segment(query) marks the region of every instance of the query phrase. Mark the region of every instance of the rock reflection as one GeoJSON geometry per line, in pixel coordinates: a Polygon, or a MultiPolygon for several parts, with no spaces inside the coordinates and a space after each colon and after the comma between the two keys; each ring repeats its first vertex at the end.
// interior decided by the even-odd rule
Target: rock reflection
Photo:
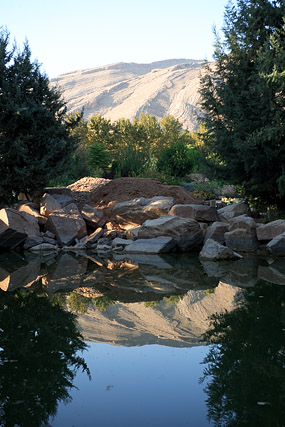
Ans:
{"type": "Polygon", "coordinates": [[[76,326],[74,315],[65,311],[58,305],[53,306],[47,297],[38,296],[33,292],[21,289],[13,293],[0,291],[0,422],[0,426],[6,426],[37,427],[47,423],[50,415],[55,415],[58,403],[62,401],[67,402],[70,398],[69,392],[73,385],[73,380],[78,369],[82,369],[89,375],[88,368],[83,358],[78,355],[78,350],[83,350],[86,346],[76,326]]]}
{"type": "Polygon", "coordinates": [[[284,312],[285,290],[284,286],[275,286],[269,283],[260,282],[254,287],[243,290],[242,299],[236,308],[230,312],[215,315],[212,319],[212,326],[203,338],[213,345],[204,362],[206,366],[203,380],[208,380],[205,390],[207,394],[208,417],[219,427],[226,426],[278,427],[284,425],[285,409],[285,378],[284,374],[285,358],[284,338],[285,322],[284,312]]]}

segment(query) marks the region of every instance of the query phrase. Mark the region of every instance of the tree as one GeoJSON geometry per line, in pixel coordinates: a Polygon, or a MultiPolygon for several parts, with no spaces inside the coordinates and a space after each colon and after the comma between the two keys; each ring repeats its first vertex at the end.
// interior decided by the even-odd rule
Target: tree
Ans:
{"type": "Polygon", "coordinates": [[[0,167],[1,171],[0,182],[1,201],[9,202],[16,198],[19,192],[29,193],[35,190],[40,190],[47,184],[49,179],[62,173],[67,166],[71,155],[75,147],[75,140],[70,134],[68,125],[64,123],[64,119],[66,111],[66,106],[58,89],[49,85],[48,77],[40,71],[40,65],[35,61],[31,61],[31,51],[26,41],[22,52],[14,46],[10,49],[9,34],[7,30],[0,29],[0,167]]]}
{"type": "Polygon", "coordinates": [[[285,38],[284,27],[285,5],[282,0],[237,0],[234,5],[230,4],[226,7],[222,41],[216,34],[216,43],[214,57],[216,61],[214,68],[208,65],[206,74],[201,80],[202,108],[207,115],[202,119],[205,123],[206,131],[203,135],[204,142],[203,146],[214,176],[241,186],[244,196],[249,200],[262,203],[268,206],[275,205],[285,208],[285,154],[284,133],[285,129],[284,58],[284,42],[285,38]]]}

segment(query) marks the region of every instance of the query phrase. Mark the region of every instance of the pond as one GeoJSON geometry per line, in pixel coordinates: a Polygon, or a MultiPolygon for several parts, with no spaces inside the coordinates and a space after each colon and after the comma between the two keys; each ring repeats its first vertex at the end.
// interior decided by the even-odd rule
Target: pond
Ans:
{"type": "Polygon", "coordinates": [[[92,253],[80,253],[63,252],[56,256],[37,257],[27,252],[5,252],[0,255],[0,426],[102,427],[235,426],[285,426],[285,350],[285,259],[265,259],[247,256],[240,260],[224,263],[200,262],[197,256],[189,254],[158,256],[131,255],[127,257],[120,255],[102,259],[92,253]]]}

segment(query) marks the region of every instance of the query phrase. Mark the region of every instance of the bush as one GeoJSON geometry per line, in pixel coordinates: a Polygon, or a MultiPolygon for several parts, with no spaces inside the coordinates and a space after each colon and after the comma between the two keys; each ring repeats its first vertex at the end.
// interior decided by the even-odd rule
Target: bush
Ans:
{"type": "Polygon", "coordinates": [[[193,150],[181,142],[177,142],[170,145],[169,147],[165,147],[162,151],[157,163],[157,167],[158,171],[162,172],[169,176],[182,177],[192,172],[194,165],[194,159],[196,159],[196,155],[193,150]]]}

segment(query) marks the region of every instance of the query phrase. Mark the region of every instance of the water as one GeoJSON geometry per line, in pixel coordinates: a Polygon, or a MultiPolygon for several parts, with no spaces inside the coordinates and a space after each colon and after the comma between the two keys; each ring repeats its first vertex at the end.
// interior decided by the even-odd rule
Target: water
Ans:
{"type": "Polygon", "coordinates": [[[284,427],[285,387],[284,382],[285,286],[284,259],[258,259],[254,257],[227,263],[202,263],[194,255],[117,257],[101,259],[91,253],[80,256],[70,253],[65,253],[56,258],[52,257],[38,258],[27,253],[7,252],[0,256],[0,426],[102,427],[189,426],[193,427],[216,426],[284,427]]]}

